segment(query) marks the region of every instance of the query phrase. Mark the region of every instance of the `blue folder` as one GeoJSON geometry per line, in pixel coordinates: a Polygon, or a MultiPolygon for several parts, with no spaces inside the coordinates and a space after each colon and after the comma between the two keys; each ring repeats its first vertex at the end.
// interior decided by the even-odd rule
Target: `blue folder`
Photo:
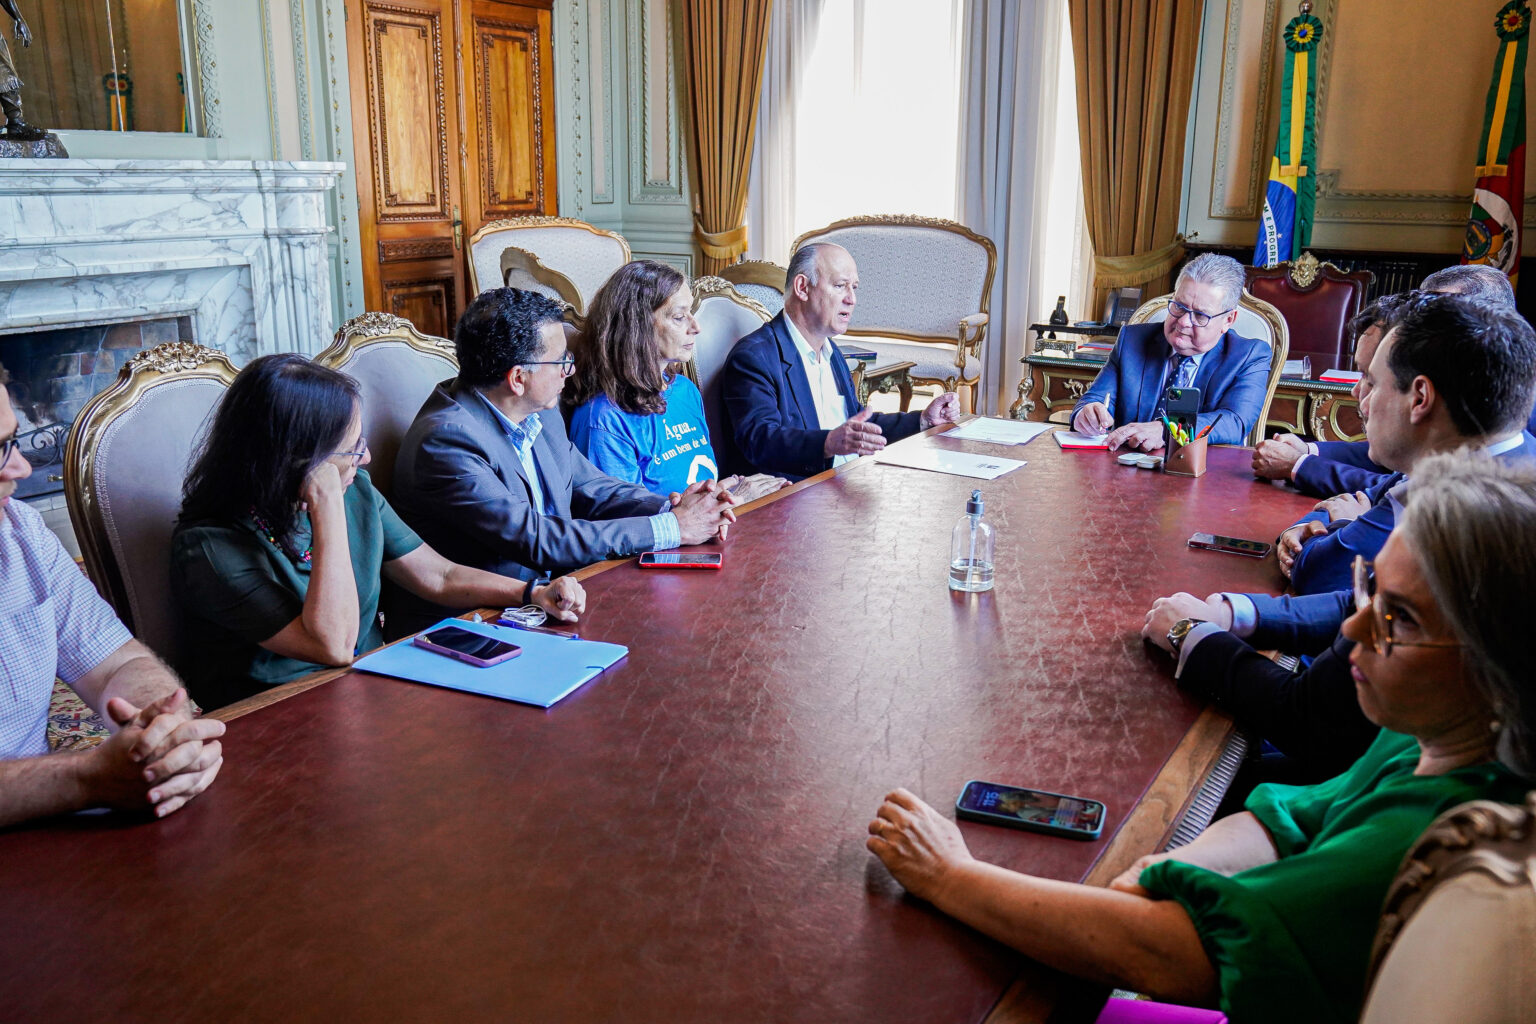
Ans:
{"type": "Polygon", "coordinates": [[[421,648],[408,640],[378,650],[354,662],[354,669],[548,708],[627,655],[629,648],[618,644],[580,640],[500,626],[492,623],[450,618],[438,623],[425,632],[451,625],[519,645],[523,653],[509,660],[487,667],[476,666],[421,648]]]}

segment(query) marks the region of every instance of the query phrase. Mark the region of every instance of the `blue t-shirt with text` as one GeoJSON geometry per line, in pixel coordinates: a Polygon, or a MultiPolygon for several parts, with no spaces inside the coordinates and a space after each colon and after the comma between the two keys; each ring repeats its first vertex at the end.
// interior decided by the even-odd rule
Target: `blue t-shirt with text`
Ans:
{"type": "Polygon", "coordinates": [[[709,439],[700,391],[685,375],[674,376],[663,393],[668,408],[661,414],[633,414],[622,411],[605,395],[596,396],[576,409],[571,420],[571,440],[599,470],[662,495],[685,489],[690,483],[718,477],[717,463],[709,439]]]}

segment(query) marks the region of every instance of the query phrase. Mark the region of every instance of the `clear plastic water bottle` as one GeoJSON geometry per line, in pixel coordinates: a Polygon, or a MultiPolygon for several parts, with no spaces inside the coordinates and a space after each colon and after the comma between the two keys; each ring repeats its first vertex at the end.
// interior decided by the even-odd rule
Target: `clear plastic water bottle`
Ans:
{"type": "Polygon", "coordinates": [[[984,504],[980,489],[974,490],[966,506],[966,513],[958,521],[953,529],[949,575],[949,588],[956,591],[971,592],[987,591],[993,589],[994,573],[994,531],[992,526],[983,520],[984,504]]]}

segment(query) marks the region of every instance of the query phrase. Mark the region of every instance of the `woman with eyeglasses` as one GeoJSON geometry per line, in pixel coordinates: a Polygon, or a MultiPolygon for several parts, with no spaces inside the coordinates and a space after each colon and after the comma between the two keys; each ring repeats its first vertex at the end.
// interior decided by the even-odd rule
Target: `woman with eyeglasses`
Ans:
{"type": "MultiPolygon", "coordinates": [[[[640,260],[624,265],[608,279],[593,298],[579,351],[571,396],[570,437],[579,450],[603,472],[660,494],[679,493],[699,481],[719,478],[699,388],[679,368],[692,356],[699,329],[692,312],[693,294],[681,272],[657,261],[640,260]]],[[[777,477],[728,478],[723,485],[743,502],[781,488],[787,482],[777,477]]]]}
{"type": "Polygon", "coordinates": [[[365,467],[370,460],[356,381],[295,354],[259,357],[239,373],[217,410],[184,486],[183,504],[172,542],[172,584],[183,615],[181,671],[195,700],[209,710],[325,667],[349,665],[356,655],[383,644],[378,609],[382,578],[435,603],[461,608],[535,603],[556,619],[573,622],[584,609],[585,591],[569,576],[541,586],[452,563],[419,540],[373,486],[365,467]]]}
{"type": "Polygon", "coordinates": [[[1386,890],[1409,846],[1440,813],[1473,798],[1520,802],[1536,769],[1536,651],[1529,641],[1529,611],[1536,586],[1536,465],[1457,454],[1436,456],[1417,466],[1405,512],[1375,561],[1373,581],[1362,572],[1357,610],[1343,628],[1356,645],[1349,660],[1360,707],[1382,729],[1370,749],[1343,775],[1311,787],[1262,785],[1248,798],[1246,812],[1222,818],[1188,846],[1143,858],[1105,889],[1037,878],[973,860],[956,825],[905,789],[889,794],[869,828],[868,846],[907,889],[949,914],[1044,963],[1091,979],[1186,1003],[1217,1004],[1235,1021],[1354,1021],[1359,1015],[1369,954],[1386,890]]]}

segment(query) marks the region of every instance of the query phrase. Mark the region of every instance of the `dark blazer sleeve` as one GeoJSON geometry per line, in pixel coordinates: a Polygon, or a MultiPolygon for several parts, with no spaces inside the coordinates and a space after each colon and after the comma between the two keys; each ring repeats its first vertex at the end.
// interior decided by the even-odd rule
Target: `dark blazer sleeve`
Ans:
{"type": "Polygon", "coordinates": [[[1319,780],[1342,773],[1363,754],[1380,731],[1361,711],[1347,663],[1353,643],[1341,637],[1301,673],[1291,673],[1228,632],[1208,635],[1188,652],[1179,683],[1232,714],[1241,729],[1269,740],[1283,753],[1317,770],[1319,780]]]}
{"type": "Polygon", "coordinates": [[[1352,562],[1358,554],[1370,561],[1380,551],[1393,527],[1395,515],[1389,501],[1378,501],[1370,509],[1355,519],[1330,524],[1328,533],[1312,538],[1303,545],[1292,567],[1292,587],[1299,594],[1314,594],[1345,589],[1352,586],[1352,562]]]}
{"type": "Polygon", "coordinates": [[[1390,471],[1370,459],[1368,442],[1364,441],[1323,441],[1317,442],[1318,456],[1334,462],[1370,471],[1376,474],[1385,475],[1390,471]]]}
{"type": "Polygon", "coordinates": [[[818,473],[832,465],[823,452],[827,431],[807,428],[798,415],[791,416],[784,411],[789,399],[788,387],[772,336],[766,334],[771,324],[737,343],[721,372],[721,391],[739,452],[753,468],[798,479],[818,473]]]}
{"type": "Polygon", "coordinates": [[[544,515],[532,506],[521,478],[513,475],[507,460],[517,460],[508,441],[503,451],[493,453],[478,431],[462,422],[437,421],[417,437],[408,436],[397,461],[396,493],[403,516],[448,557],[510,575],[527,576],[575,567],[644,550],[653,543],[653,531],[647,518],[637,515],[628,518],[596,519],[544,515]],[[477,551],[483,555],[472,560],[455,556],[477,551]]]}
{"type": "Polygon", "coordinates": [[[1228,347],[1223,360],[1237,360],[1237,369],[1223,389],[1215,395],[1202,395],[1202,411],[1196,419],[1199,431],[1209,430],[1208,441],[1213,444],[1245,445],[1247,436],[1261,413],[1267,391],[1270,366],[1270,347],[1261,341],[1243,338],[1229,331],[1223,343],[1228,347]]]}
{"type": "Polygon", "coordinates": [[[1352,589],[1300,596],[1274,596],[1259,594],[1247,595],[1254,604],[1256,621],[1254,633],[1246,639],[1250,645],[1259,649],[1276,649],[1290,653],[1312,655],[1327,649],[1337,636],[1344,621],[1354,610],[1352,589]]]}
{"type": "MultiPolygon", "coordinates": [[[[921,428],[921,412],[909,412],[905,413],[873,413],[868,421],[880,427],[882,434],[888,442],[899,440],[918,432],[921,428]]],[[[833,356],[832,369],[845,405],[845,412],[850,417],[858,413],[861,409],[846,358],[834,342],[832,346],[833,356]]]]}
{"type": "Polygon", "coordinates": [[[1339,462],[1317,455],[1301,460],[1292,480],[1302,493],[1321,498],[1370,489],[1388,474],[1385,470],[1378,472],[1339,462]]]}

